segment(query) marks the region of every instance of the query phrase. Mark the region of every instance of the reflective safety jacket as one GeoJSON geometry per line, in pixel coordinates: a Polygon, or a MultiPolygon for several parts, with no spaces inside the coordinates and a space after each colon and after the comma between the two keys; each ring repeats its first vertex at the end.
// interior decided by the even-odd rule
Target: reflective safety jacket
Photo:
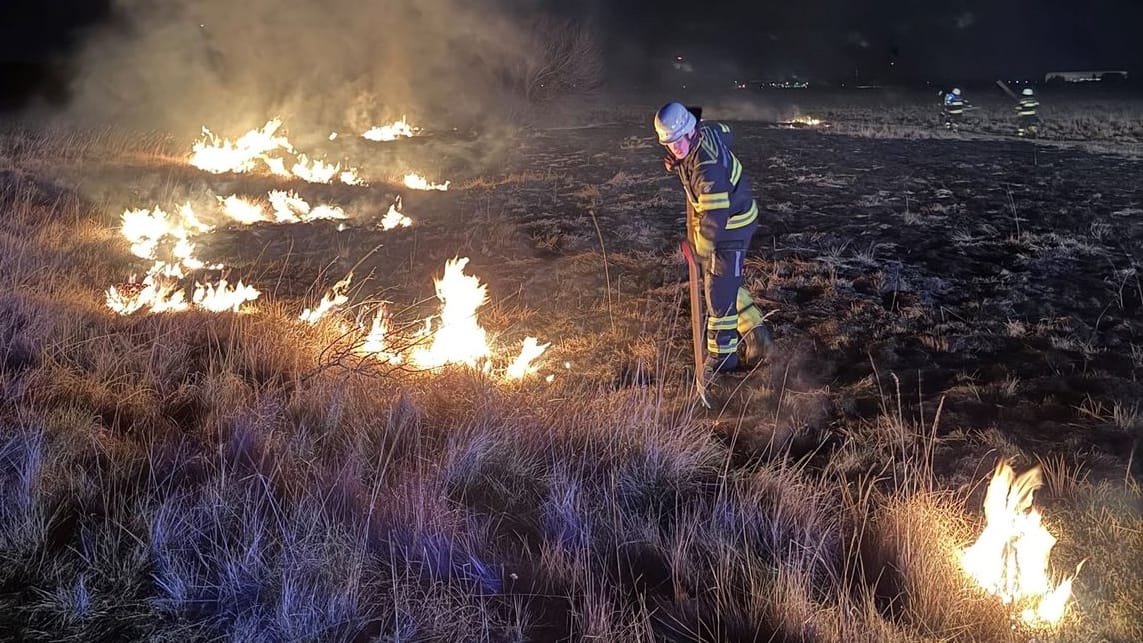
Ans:
{"type": "Polygon", "coordinates": [[[748,227],[757,220],[758,211],[748,179],[744,175],[742,165],[730,148],[733,138],[728,125],[703,120],[698,127],[698,137],[689,154],[677,163],[676,167],[688,199],[688,215],[697,218],[698,233],[708,240],[733,239],[751,231],[748,227]]]}
{"type": "Polygon", "coordinates": [[[1017,114],[1021,117],[1026,117],[1035,116],[1039,106],[1038,102],[1034,96],[1024,96],[1019,99],[1019,103],[1016,107],[1017,114]]]}
{"type": "Polygon", "coordinates": [[[965,102],[962,97],[950,92],[946,94],[944,102],[944,108],[947,114],[962,114],[965,107],[965,102]]]}

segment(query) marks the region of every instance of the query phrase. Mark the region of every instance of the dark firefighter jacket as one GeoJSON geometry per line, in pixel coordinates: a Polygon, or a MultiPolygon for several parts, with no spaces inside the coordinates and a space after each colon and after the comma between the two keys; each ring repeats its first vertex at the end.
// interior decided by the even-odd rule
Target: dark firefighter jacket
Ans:
{"type": "Polygon", "coordinates": [[[730,149],[733,140],[729,127],[720,123],[703,121],[698,126],[698,138],[692,150],[676,166],[688,198],[688,212],[698,218],[698,233],[716,243],[723,239],[735,239],[749,231],[749,226],[757,220],[758,212],[748,179],[743,175],[742,165],[730,149]]]}
{"type": "Polygon", "coordinates": [[[963,97],[955,95],[951,93],[946,94],[944,102],[944,109],[949,114],[956,115],[963,114],[966,105],[963,97]]]}
{"type": "Polygon", "coordinates": [[[1039,106],[1038,102],[1034,96],[1024,96],[1019,99],[1019,102],[1016,108],[1018,116],[1025,117],[1035,116],[1039,106]]]}

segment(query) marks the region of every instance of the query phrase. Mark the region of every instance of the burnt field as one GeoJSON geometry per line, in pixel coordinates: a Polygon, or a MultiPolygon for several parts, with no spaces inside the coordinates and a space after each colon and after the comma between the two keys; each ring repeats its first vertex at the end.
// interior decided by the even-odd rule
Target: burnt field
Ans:
{"type": "Polygon", "coordinates": [[[993,137],[905,138],[777,128],[764,122],[728,120],[763,213],[747,264],[747,285],[770,313],[776,351],[758,370],[724,378],[711,411],[694,407],[685,267],[678,251],[685,212],[677,179],[665,174],[647,117],[623,113],[587,127],[438,132],[390,142],[320,138],[308,148],[359,167],[366,186],[315,184],[263,174],[208,174],[186,164],[186,144],[165,139],[10,132],[0,147],[0,356],[0,490],[4,495],[0,533],[0,635],[47,640],[632,640],[825,641],[1021,640],[1130,641],[1143,637],[1138,570],[1143,568],[1143,388],[1142,161],[1129,156],[993,137]],[[125,208],[210,204],[230,194],[257,200],[278,189],[343,208],[347,218],[296,223],[226,221],[195,238],[199,259],[262,291],[238,313],[111,313],[103,290],[147,269],[119,233],[125,208]],[[1057,542],[1050,567],[1057,578],[1079,571],[1069,612],[1057,627],[1034,630],[964,578],[955,554],[980,532],[986,480],[1003,458],[1044,471],[1036,502],[1057,542]],[[528,335],[550,343],[533,378],[511,383],[462,366],[436,371],[355,358],[339,347],[388,300],[398,335],[434,313],[433,279],[457,255],[489,289],[480,320],[495,347],[517,346],[528,335]],[[348,300],[318,324],[304,324],[297,314],[352,271],[348,300]],[[450,185],[445,191],[407,189],[399,178],[410,170],[450,185]],[[413,225],[383,231],[378,225],[398,196],[413,225]]]}

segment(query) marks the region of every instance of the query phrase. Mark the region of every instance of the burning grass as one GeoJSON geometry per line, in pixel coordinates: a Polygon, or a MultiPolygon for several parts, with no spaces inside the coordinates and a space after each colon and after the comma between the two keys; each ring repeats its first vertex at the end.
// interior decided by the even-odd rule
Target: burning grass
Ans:
{"type": "MultiPolygon", "coordinates": [[[[577,376],[578,363],[552,381],[490,377],[478,354],[458,365],[430,359],[433,370],[408,369],[415,353],[392,347],[393,314],[384,306],[366,311],[360,341],[347,342],[338,316],[349,303],[351,278],[304,303],[264,297],[250,314],[188,312],[118,316],[105,309],[100,288],[124,270],[117,231],[80,223],[100,215],[79,199],[45,199],[32,180],[16,177],[0,202],[0,565],[0,637],[56,640],[253,638],[345,640],[764,640],[855,641],[1139,639],[1137,560],[1143,550],[1143,515],[1139,487],[1094,480],[1055,465],[1041,501],[1043,525],[1059,538],[1049,571],[1063,576],[1088,559],[1074,586],[1075,599],[1058,625],[1034,628],[964,574],[959,553],[982,533],[988,470],[999,454],[983,452],[971,431],[901,409],[901,394],[880,393],[881,410],[807,447],[789,439],[752,452],[681,401],[687,386],[668,347],[646,342],[649,312],[676,306],[669,287],[632,306],[616,297],[643,326],[609,331],[647,359],[641,387],[577,376]],[[937,469],[934,460],[970,453],[981,471],[937,469]]],[[[458,328],[463,349],[488,339],[476,317],[488,294],[463,261],[451,261],[435,283],[441,309],[433,328],[458,328]]],[[[822,400],[786,390],[780,379],[768,399],[774,417],[740,419],[735,429],[765,435],[810,418],[822,400]]],[[[564,320],[559,337],[585,360],[604,351],[599,333],[564,320]]],[[[603,320],[612,313],[609,297],[587,297],[585,311],[603,320]]],[[[599,270],[598,256],[585,254],[569,270],[599,270]]],[[[529,372],[529,361],[506,362],[511,372],[529,372]]],[[[1010,443],[1003,455],[1032,459],[1010,443]]],[[[544,347],[525,339],[524,358],[544,347]]],[[[494,309],[481,323],[502,327],[494,309]]],[[[613,268],[633,259],[613,252],[613,268]]],[[[417,346],[435,355],[436,342],[417,346]]]]}

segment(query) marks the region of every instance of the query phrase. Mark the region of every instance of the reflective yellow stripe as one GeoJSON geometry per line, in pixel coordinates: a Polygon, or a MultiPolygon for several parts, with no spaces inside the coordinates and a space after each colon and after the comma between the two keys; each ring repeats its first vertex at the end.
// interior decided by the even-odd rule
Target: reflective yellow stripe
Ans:
{"type": "Polygon", "coordinates": [[[737,330],[737,314],[732,316],[722,317],[712,317],[708,319],[707,326],[708,330],[713,331],[720,331],[737,330]]]}
{"type": "Polygon", "coordinates": [[[699,195],[698,203],[694,204],[697,211],[703,212],[712,210],[729,208],[730,204],[728,191],[719,193],[703,194],[699,195]]]}
{"type": "Polygon", "coordinates": [[[726,227],[727,230],[732,230],[744,227],[754,222],[758,215],[758,210],[756,202],[752,202],[751,206],[745,213],[729,216],[726,227]]]}
{"type": "Polygon", "coordinates": [[[742,165],[733,153],[731,154],[732,166],[730,181],[733,186],[737,187],[742,173],[742,165]]]}
{"type": "Polygon", "coordinates": [[[738,339],[734,338],[733,340],[729,341],[727,345],[723,346],[714,341],[708,341],[707,348],[709,353],[716,354],[721,354],[723,355],[733,353],[737,351],[738,339]]]}
{"type": "Polygon", "coordinates": [[[720,124],[720,125],[722,132],[726,133],[730,131],[730,129],[727,125],[723,124],[720,124]]]}
{"type": "Polygon", "coordinates": [[[720,201],[695,204],[696,205],[695,209],[700,212],[704,212],[709,211],[729,208],[729,199],[720,201]]]}

